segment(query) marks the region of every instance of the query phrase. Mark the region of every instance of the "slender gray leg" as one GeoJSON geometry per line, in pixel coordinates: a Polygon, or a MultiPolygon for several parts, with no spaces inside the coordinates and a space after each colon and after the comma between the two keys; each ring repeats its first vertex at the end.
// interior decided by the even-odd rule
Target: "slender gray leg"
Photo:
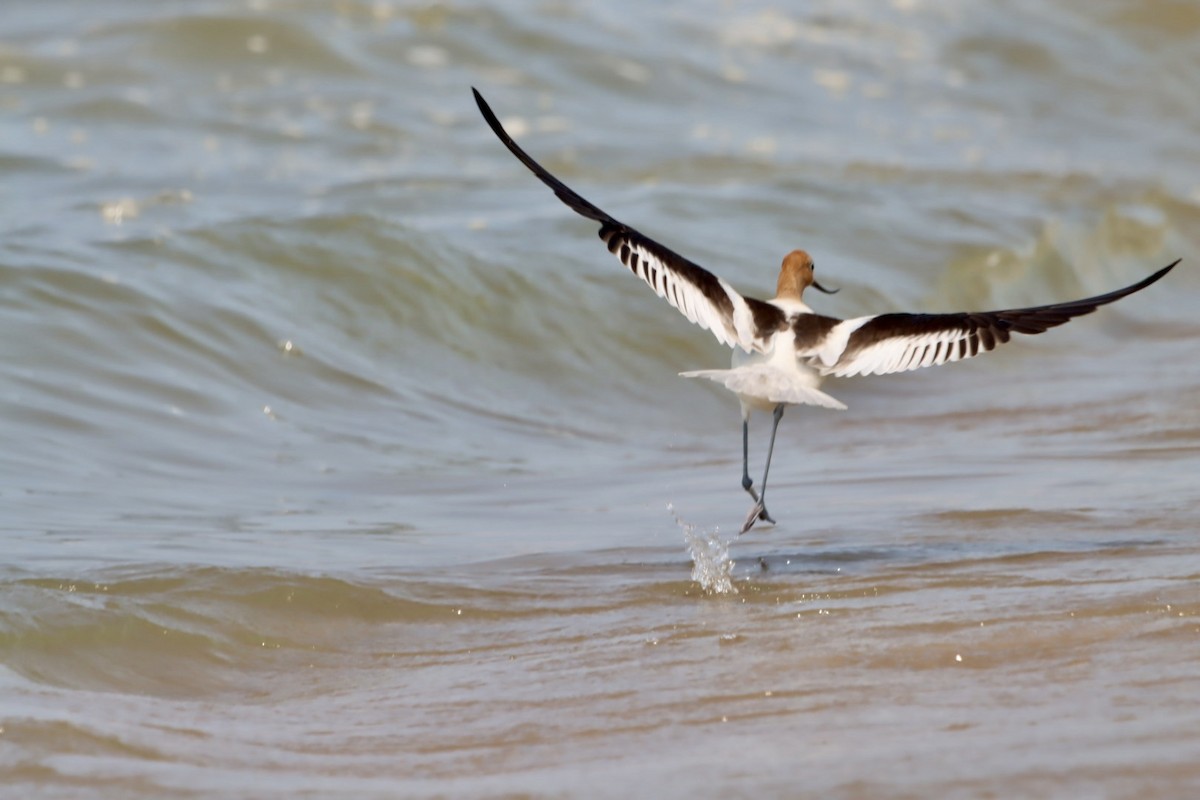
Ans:
{"type": "Polygon", "coordinates": [[[753,487],[752,481],[749,475],[748,468],[748,419],[744,419],[743,424],[743,469],[742,486],[746,490],[757,504],[759,496],[753,487]]]}
{"type": "Polygon", "coordinates": [[[773,425],[770,438],[765,468],[761,484],[761,498],[765,503],[765,494],[768,474],[771,463],[777,429],[783,414],[784,409],[784,405],[780,404],[774,409],[773,418],[773,425]]]}
{"type": "Polygon", "coordinates": [[[773,451],[778,426],[783,414],[784,404],[780,404],[775,407],[773,415],[773,425],[770,438],[765,468],[760,488],[760,493],[750,513],[747,517],[739,533],[744,533],[748,530],[760,519],[767,522],[775,523],[765,508],[765,492],[773,451]]]}

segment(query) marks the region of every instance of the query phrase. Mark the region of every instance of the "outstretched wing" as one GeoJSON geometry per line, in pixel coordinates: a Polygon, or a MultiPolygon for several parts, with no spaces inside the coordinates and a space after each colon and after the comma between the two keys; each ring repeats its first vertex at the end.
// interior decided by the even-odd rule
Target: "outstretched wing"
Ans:
{"type": "Polygon", "coordinates": [[[825,375],[850,376],[900,372],[969,358],[994,349],[997,344],[1009,341],[1012,333],[1029,334],[1040,333],[1147,287],[1159,280],[1178,264],[1177,260],[1137,283],[1107,294],[1075,301],[1029,308],[975,313],[923,314],[892,313],[846,320],[826,327],[819,339],[796,337],[797,355],[825,375]]]}
{"type": "Polygon", "coordinates": [[[631,227],[620,222],[579,195],[555,177],[519,147],[506,131],[479,92],[473,88],[474,97],[484,118],[502,143],[567,205],[582,216],[600,223],[599,236],[616,256],[651,288],[692,322],[711,331],[724,344],[749,351],[761,348],[762,339],[776,330],[784,321],[784,313],[774,306],[756,299],[742,296],[724,280],[631,227]]]}

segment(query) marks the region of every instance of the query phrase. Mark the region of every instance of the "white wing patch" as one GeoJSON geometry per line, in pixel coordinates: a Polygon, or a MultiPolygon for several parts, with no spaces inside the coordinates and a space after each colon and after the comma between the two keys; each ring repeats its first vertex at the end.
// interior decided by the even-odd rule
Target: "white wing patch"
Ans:
{"type": "Polygon", "coordinates": [[[718,278],[719,284],[726,293],[733,305],[732,326],[737,339],[737,345],[748,353],[756,351],[763,352],[767,344],[758,334],[751,309],[743,296],[734,289],[722,278],[718,278]]]}
{"type": "Polygon", "coordinates": [[[679,274],[648,249],[634,242],[622,241],[613,251],[633,272],[650,286],[658,296],[680,311],[688,320],[713,333],[720,342],[731,347],[741,347],[748,352],[752,349],[754,336],[752,314],[743,297],[722,278],[716,279],[732,307],[732,314],[722,309],[699,287],[679,274]]]}
{"type": "MultiPolygon", "coordinates": [[[[846,357],[844,352],[833,353],[832,347],[838,344],[843,352],[850,334],[848,332],[840,343],[831,341],[829,349],[822,347],[819,354],[821,363],[818,367],[822,374],[843,377],[862,375],[879,375],[907,371],[969,358],[991,348],[983,345],[974,331],[956,327],[928,333],[892,336],[873,343],[846,357]]],[[[850,320],[839,326],[855,323],[854,331],[872,317],[861,320],[850,320]]]]}
{"type": "Polygon", "coordinates": [[[814,365],[824,374],[828,374],[825,369],[834,365],[844,354],[850,335],[876,316],[872,315],[843,321],[834,326],[826,335],[810,345],[802,352],[798,350],[798,356],[806,360],[816,357],[820,363],[814,365]]]}

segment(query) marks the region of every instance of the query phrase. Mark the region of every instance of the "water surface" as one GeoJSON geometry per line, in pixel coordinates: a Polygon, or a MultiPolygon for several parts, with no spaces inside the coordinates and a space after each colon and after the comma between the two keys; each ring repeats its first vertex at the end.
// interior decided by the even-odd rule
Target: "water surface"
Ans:
{"type": "MultiPolygon", "coordinates": [[[[819,2],[801,10],[766,4],[255,2],[13,2],[6,5],[0,68],[0,784],[25,797],[581,796],[1187,796],[1200,788],[1200,375],[1196,363],[1200,203],[1199,14],[1179,3],[819,2]],[[771,510],[780,523],[730,541],[749,505],[740,487],[740,422],[735,401],[676,372],[723,366],[729,354],[626,275],[582,222],[511,158],[478,117],[469,86],[478,86],[523,145],[591,200],[758,296],[769,294],[781,255],[803,246],[840,295],[815,299],[824,314],[1001,308],[1071,299],[1127,285],[1180,256],[1185,263],[1159,285],[1068,326],[954,367],[825,385],[849,410],[792,409],[784,418],[772,471],[771,510]]],[[[751,450],[760,465],[768,426],[758,417],[751,450]]]]}

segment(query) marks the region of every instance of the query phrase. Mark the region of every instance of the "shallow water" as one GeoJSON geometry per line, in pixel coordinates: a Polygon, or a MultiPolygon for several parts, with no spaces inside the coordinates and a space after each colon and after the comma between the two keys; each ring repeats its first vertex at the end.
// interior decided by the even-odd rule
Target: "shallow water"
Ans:
{"type": "MultiPolygon", "coordinates": [[[[822,3],[797,10],[762,4],[404,4],[385,2],[16,3],[7,4],[0,45],[0,651],[0,785],[23,797],[551,796],[1186,796],[1200,789],[1200,375],[1196,362],[1200,196],[1200,119],[1193,78],[1200,66],[1200,13],[1175,3],[822,3]],[[1184,257],[1164,282],[1065,327],[948,369],[825,384],[850,410],[793,409],[784,417],[772,472],[770,509],[780,524],[732,537],[745,513],[736,402],[676,372],[724,366],[728,353],[628,277],[594,236],[495,141],[473,106],[468,86],[478,86],[523,145],[591,200],[759,296],[769,293],[781,254],[802,245],[840,295],[815,299],[826,314],[1019,306],[1103,293],[1184,257]]],[[[768,420],[755,418],[751,457],[761,465],[768,420]]]]}

